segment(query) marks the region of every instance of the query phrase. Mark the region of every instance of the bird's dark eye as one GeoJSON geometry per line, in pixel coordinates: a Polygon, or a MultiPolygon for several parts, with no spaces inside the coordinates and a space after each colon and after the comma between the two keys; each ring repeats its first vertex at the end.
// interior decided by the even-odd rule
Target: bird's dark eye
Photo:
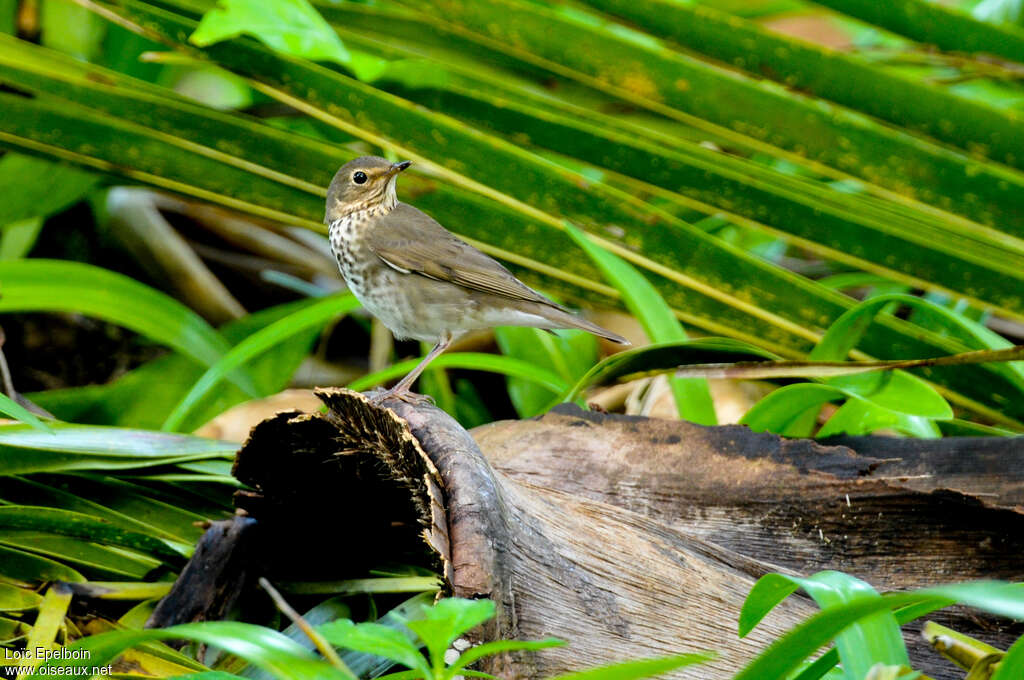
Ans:
{"type": "Polygon", "coordinates": [[[366,174],[362,171],[358,171],[353,174],[353,181],[357,184],[364,184],[368,179],[366,174]]]}

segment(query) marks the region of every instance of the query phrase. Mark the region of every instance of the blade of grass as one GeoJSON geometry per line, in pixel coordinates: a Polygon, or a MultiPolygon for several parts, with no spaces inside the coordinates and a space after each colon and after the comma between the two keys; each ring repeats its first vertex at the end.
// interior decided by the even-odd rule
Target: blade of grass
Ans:
{"type": "Polygon", "coordinates": [[[4,394],[0,393],[0,413],[8,416],[29,425],[38,430],[46,432],[51,432],[50,427],[42,421],[34,414],[13,399],[4,394]]]}
{"type": "Polygon", "coordinates": [[[200,623],[187,624],[161,629],[113,631],[83,638],[65,648],[70,651],[79,650],[86,652],[78,659],[49,660],[44,666],[48,668],[74,669],[105,666],[126,649],[143,642],[155,640],[187,639],[218,647],[272,673],[281,680],[306,680],[313,677],[324,680],[349,680],[340,671],[317,659],[304,648],[273,630],[250,624],[222,621],[209,621],[200,623]]]}
{"type": "MultiPolygon", "coordinates": [[[[633,267],[610,252],[593,243],[586,234],[567,221],[564,228],[577,244],[598,266],[607,280],[619,291],[629,311],[639,320],[651,341],[655,343],[686,341],[686,333],[668,305],[654,287],[633,267]]],[[[685,379],[672,376],[669,381],[680,417],[702,425],[717,425],[717,420],[707,381],[702,379],[685,379]]]]}
{"type": "Polygon", "coordinates": [[[38,653],[39,651],[48,652],[52,649],[70,605],[72,593],[65,583],[57,582],[49,587],[39,607],[36,620],[29,634],[25,648],[31,652],[24,657],[18,667],[20,673],[31,674],[39,667],[43,660],[38,653]]]}
{"type": "Polygon", "coordinates": [[[51,425],[52,432],[42,432],[25,425],[12,425],[0,426],[0,475],[14,475],[48,471],[101,470],[140,468],[194,460],[231,457],[237,450],[237,444],[190,436],[123,428],[67,424],[56,422],[51,425]]]}
{"type": "Polygon", "coordinates": [[[215,364],[209,368],[166,418],[161,429],[165,431],[172,431],[178,428],[188,415],[191,409],[222,379],[272,347],[310,328],[324,325],[331,320],[356,309],[361,305],[352,294],[326,298],[283,318],[252,334],[231,349],[215,364]]]}
{"type": "MultiPolygon", "coordinates": [[[[34,259],[0,262],[0,286],[4,292],[0,300],[0,312],[75,312],[97,317],[128,328],[174,349],[204,365],[211,365],[220,359],[228,349],[228,344],[220,334],[195,313],[175,300],[126,276],[88,264],[66,261],[34,259]]],[[[256,391],[250,378],[243,373],[235,373],[233,378],[240,387],[255,395],[256,391]]]]}

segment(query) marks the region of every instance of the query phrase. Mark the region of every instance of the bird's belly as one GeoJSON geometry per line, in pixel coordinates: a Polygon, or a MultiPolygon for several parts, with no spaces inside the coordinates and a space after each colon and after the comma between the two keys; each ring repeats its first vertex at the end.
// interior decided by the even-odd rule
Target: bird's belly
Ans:
{"type": "Polygon", "coordinates": [[[445,331],[458,332],[458,313],[464,306],[458,302],[458,291],[448,284],[439,284],[451,289],[446,296],[438,288],[438,283],[417,275],[405,274],[384,267],[362,272],[352,272],[348,281],[350,289],[366,309],[388,327],[398,339],[414,339],[435,343],[445,331]]]}

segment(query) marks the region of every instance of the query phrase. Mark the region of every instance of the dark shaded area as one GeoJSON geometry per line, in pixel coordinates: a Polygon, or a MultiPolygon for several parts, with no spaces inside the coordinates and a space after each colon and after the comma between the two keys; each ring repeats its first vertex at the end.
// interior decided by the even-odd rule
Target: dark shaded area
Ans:
{"type": "Polygon", "coordinates": [[[194,555],[178,578],[172,591],[160,601],[147,622],[145,627],[162,628],[186,622],[223,619],[236,603],[250,581],[253,565],[252,552],[258,540],[259,527],[253,519],[237,516],[230,520],[213,522],[197,545],[194,555]]]}

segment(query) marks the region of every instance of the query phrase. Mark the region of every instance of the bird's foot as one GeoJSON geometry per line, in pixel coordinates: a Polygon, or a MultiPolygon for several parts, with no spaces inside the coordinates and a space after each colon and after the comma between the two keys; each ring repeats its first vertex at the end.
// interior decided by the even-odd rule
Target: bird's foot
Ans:
{"type": "Polygon", "coordinates": [[[413,405],[422,405],[424,404],[435,405],[434,399],[427,395],[415,393],[407,389],[403,389],[397,390],[393,388],[391,389],[379,390],[375,391],[368,396],[369,401],[376,406],[381,406],[383,402],[389,399],[397,399],[413,405]]]}

